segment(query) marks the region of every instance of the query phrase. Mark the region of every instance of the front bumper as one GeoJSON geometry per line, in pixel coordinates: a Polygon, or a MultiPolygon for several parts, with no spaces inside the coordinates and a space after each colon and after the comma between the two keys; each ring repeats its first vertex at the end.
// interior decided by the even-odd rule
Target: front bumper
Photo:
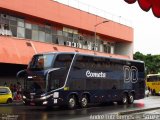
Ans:
{"type": "Polygon", "coordinates": [[[36,99],[23,99],[23,103],[26,105],[31,106],[55,106],[64,104],[64,100],[60,98],[51,98],[47,99],[42,99],[44,100],[36,99]]]}

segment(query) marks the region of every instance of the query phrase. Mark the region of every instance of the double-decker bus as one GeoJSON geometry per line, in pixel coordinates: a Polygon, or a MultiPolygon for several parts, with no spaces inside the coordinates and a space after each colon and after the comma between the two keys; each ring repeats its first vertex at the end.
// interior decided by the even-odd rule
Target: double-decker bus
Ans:
{"type": "Polygon", "coordinates": [[[75,108],[75,106],[79,105],[86,108],[89,103],[95,104],[93,103],[117,102],[120,104],[128,104],[126,103],[132,104],[136,100],[144,98],[145,92],[144,63],[141,61],[127,60],[115,58],[101,56],[91,55],[73,52],[55,52],[53,53],[48,53],[38,54],[34,55],[26,70],[17,73],[17,77],[23,77],[25,78],[24,82],[24,86],[23,99],[25,105],[38,105],[51,106],[68,105],[69,108],[75,108]]]}
{"type": "Polygon", "coordinates": [[[152,95],[160,95],[160,74],[149,74],[148,73],[147,78],[146,84],[149,91],[150,91],[152,95]]]}

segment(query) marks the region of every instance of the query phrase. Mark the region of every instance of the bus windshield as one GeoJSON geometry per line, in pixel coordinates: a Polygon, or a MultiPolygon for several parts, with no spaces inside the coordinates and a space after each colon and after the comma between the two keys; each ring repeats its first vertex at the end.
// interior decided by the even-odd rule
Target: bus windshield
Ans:
{"type": "Polygon", "coordinates": [[[40,55],[37,55],[33,57],[30,63],[28,68],[31,70],[43,70],[48,69],[52,67],[52,63],[54,56],[54,54],[44,54],[40,55]]]}
{"type": "Polygon", "coordinates": [[[152,75],[147,75],[147,82],[156,82],[160,81],[160,74],[152,74],[154,75],[150,74],[152,75]]]}
{"type": "Polygon", "coordinates": [[[26,88],[25,89],[29,92],[39,93],[40,94],[46,91],[46,83],[45,79],[41,76],[36,76],[33,78],[28,78],[26,82],[26,87],[25,85],[26,88]]]}

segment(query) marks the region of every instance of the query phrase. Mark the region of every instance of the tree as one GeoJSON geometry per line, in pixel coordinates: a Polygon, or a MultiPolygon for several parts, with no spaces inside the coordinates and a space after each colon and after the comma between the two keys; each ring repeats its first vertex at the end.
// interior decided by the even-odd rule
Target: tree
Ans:
{"type": "Polygon", "coordinates": [[[144,61],[145,59],[145,55],[141,54],[143,53],[137,52],[136,52],[133,57],[135,60],[139,60],[144,61]]]}
{"type": "Polygon", "coordinates": [[[134,59],[137,60],[139,60],[144,61],[146,69],[146,74],[152,74],[150,73],[155,74],[159,72],[160,72],[160,55],[153,55],[149,54],[145,55],[139,52],[136,52],[134,55],[134,59]]]}

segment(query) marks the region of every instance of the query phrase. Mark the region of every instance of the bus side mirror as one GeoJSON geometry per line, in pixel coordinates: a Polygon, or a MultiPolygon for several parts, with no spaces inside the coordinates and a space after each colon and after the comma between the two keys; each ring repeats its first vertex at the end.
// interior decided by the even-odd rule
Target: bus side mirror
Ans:
{"type": "Polygon", "coordinates": [[[25,76],[27,74],[26,70],[23,70],[19,71],[16,75],[17,80],[18,79],[25,76]]]}

